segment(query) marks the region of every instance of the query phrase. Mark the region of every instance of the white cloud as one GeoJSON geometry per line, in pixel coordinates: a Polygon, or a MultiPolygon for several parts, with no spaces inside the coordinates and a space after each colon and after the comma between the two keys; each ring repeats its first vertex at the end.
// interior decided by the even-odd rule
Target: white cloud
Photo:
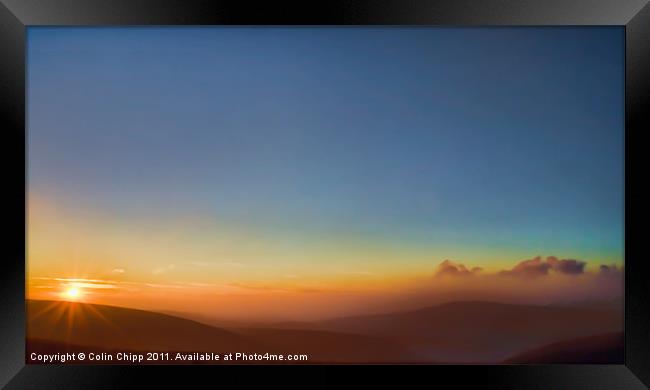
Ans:
{"type": "Polygon", "coordinates": [[[190,263],[191,265],[198,267],[225,267],[246,268],[251,266],[240,262],[233,261],[217,262],[194,261],[190,263]]]}
{"type": "Polygon", "coordinates": [[[376,273],[371,272],[367,271],[339,271],[338,274],[347,275],[367,276],[376,276],[376,273]]]}
{"type": "Polygon", "coordinates": [[[175,268],[175,264],[171,264],[164,267],[158,268],[154,270],[153,269],[153,274],[158,275],[174,269],[175,268]]]}

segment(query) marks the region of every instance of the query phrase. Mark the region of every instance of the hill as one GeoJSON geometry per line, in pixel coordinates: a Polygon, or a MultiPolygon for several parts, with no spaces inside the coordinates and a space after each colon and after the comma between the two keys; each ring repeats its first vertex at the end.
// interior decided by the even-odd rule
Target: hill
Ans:
{"type": "Polygon", "coordinates": [[[522,351],[559,341],[590,335],[622,331],[622,310],[609,307],[577,306],[539,306],[473,301],[449,303],[411,311],[341,318],[309,324],[293,324],[294,327],[308,328],[381,337],[412,348],[414,352],[428,360],[451,362],[499,362],[522,351]]]}
{"type": "Polygon", "coordinates": [[[429,362],[454,363],[537,362],[593,361],[601,349],[614,351],[617,347],[615,340],[584,337],[623,331],[622,310],[615,308],[589,305],[557,306],[518,305],[489,302],[455,302],[409,311],[339,318],[320,322],[277,324],[273,326],[218,327],[171,315],[139,310],[92,304],[51,301],[28,301],[28,348],[60,349],[62,345],[129,351],[211,352],[215,353],[248,352],[283,354],[309,354],[309,362],[348,363],[372,363],[429,362]],[[570,348],[584,350],[583,354],[566,354],[570,348]],[[564,340],[575,340],[565,344],[555,344],[564,340]]]}
{"type": "Polygon", "coordinates": [[[187,319],[154,312],[102,305],[55,301],[43,301],[29,300],[27,304],[27,352],[51,353],[56,352],[83,352],[87,351],[104,352],[201,352],[224,353],[248,352],[282,354],[307,354],[310,362],[330,363],[343,362],[417,362],[423,359],[395,343],[376,337],[317,330],[239,329],[226,329],[215,327],[187,319]]]}
{"type": "Polygon", "coordinates": [[[624,339],[622,331],[586,337],[554,343],[519,354],[508,359],[503,363],[516,364],[574,364],[578,363],[583,364],[620,364],[624,362],[624,339]]]}
{"type": "Polygon", "coordinates": [[[141,310],[83,303],[56,301],[38,301],[30,300],[27,304],[27,339],[37,339],[82,346],[109,346],[113,349],[141,351],[208,351],[218,353],[231,352],[235,349],[242,352],[250,352],[263,349],[263,345],[255,343],[236,333],[182,318],[141,310]]]}

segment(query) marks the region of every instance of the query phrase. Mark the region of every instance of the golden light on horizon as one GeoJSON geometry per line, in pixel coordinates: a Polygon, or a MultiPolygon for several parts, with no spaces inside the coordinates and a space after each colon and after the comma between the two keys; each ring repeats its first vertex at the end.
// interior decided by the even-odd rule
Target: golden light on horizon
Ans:
{"type": "Polygon", "coordinates": [[[64,299],[69,300],[75,301],[80,299],[81,295],[81,290],[77,287],[72,286],[63,292],[62,295],[64,299]]]}

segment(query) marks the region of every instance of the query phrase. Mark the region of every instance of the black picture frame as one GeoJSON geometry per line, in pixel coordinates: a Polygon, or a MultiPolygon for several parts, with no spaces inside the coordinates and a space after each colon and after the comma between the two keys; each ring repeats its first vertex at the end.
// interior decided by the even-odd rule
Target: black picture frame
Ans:
{"type": "Polygon", "coordinates": [[[648,165],[643,139],[644,130],[650,129],[647,112],[650,107],[650,8],[647,0],[361,0],[354,1],[330,0],[291,3],[283,1],[123,0],[0,0],[0,123],[2,128],[4,213],[5,238],[0,299],[3,314],[0,323],[0,384],[13,389],[38,388],[120,388],[151,383],[191,385],[205,379],[210,387],[230,384],[246,387],[253,381],[289,383],[294,382],[302,386],[330,384],[363,385],[375,381],[403,386],[416,379],[427,385],[442,385],[457,388],[481,386],[504,389],[642,389],[650,385],[650,302],[647,278],[650,262],[641,253],[647,214],[641,210],[648,199],[643,167],[648,165]],[[299,366],[291,368],[284,366],[173,366],[38,366],[25,364],[25,258],[26,190],[25,41],[26,27],[44,25],[309,25],[434,25],[457,26],[524,26],[593,25],[624,26],[626,44],[625,113],[625,362],[621,365],[499,365],[457,366],[429,365],[400,367],[400,375],[393,375],[393,369],[364,366],[299,366]],[[339,373],[346,374],[346,380],[332,375],[339,373]]]}

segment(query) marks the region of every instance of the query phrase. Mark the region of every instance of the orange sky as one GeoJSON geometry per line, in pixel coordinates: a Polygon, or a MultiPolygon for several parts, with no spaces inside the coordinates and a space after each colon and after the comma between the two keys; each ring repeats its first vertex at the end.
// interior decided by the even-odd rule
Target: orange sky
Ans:
{"type": "MultiPolygon", "coordinates": [[[[268,320],[316,319],[342,315],[414,308],[455,299],[484,299],[542,303],[591,299],[607,299],[622,292],[622,278],[604,280],[598,268],[611,258],[589,259],[581,275],[565,275],[553,268],[540,277],[530,278],[523,274],[499,275],[502,270],[510,270],[531,255],[489,247],[481,257],[472,250],[458,248],[423,248],[369,240],[362,237],[340,237],[323,242],[298,242],[292,246],[270,240],[257,232],[239,227],[224,227],[196,216],[176,216],[165,219],[137,219],[90,210],[60,207],[32,196],[29,203],[27,282],[28,298],[74,300],[154,310],[172,311],[225,319],[268,320]],[[464,271],[451,276],[440,270],[446,258],[452,258],[464,271]],[[470,271],[477,266],[481,268],[480,273],[470,271]],[[442,257],[456,251],[457,256],[442,257]]],[[[620,260],[610,262],[619,264],[616,275],[620,275],[620,260]]]]}

